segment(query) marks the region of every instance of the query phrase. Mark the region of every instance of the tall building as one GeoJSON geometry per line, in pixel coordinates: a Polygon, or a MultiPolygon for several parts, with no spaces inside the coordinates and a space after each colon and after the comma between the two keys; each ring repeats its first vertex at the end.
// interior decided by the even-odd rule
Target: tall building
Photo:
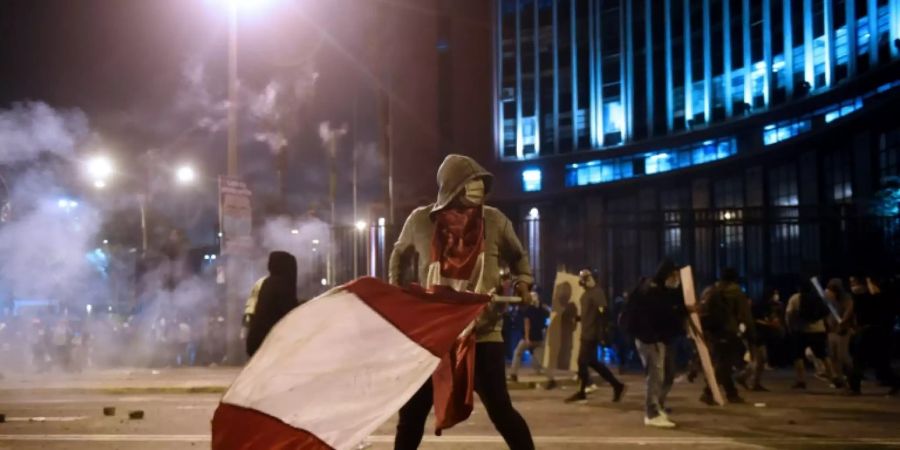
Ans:
{"type": "MultiPolygon", "coordinates": [[[[900,237],[898,163],[900,156],[900,0],[495,0],[492,4],[493,40],[480,42],[493,50],[493,80],[478,79],[493,86],[493,137],[493,156],[469,150],[475,156],[491,159],[498,178],[496,194],[508,212],[523,223],[522,232],[545,284],[557,267],[597,266],[607,285],[617,293],[634,286],[639,276],[652,273],[663,254],[694,266],[699,283],[711,282],[724,266],[738,268],[752,293],[759,295],[767,285],[791,289],[800,273],[841,276],[865,270],[897,271],[900,267],[900,237]]],[[[453,68],[465,63],[465,54],[452,61],[453,68]]],[[[465,117],[452,126],[465,128],[465,117]]]]}

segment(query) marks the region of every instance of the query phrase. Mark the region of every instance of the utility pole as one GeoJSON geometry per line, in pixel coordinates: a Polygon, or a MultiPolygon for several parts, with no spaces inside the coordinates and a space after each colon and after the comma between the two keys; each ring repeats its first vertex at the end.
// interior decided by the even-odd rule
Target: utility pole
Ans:
{"type": "Polygon", "coordinates": [[[340,139],[347,133],[347,126],[345,124],[338,128],[332,128],[329,122],[324,122],[320,124],[320,135],[329,157],[329,174],[330,224],[330,233],[331,237],[328,249],[328,255],[326,271],[326,276],[329,286],[334,286],[336,283],[335,268],[336,234],[336,206],[337,172],[337,153],[340,139]]]}

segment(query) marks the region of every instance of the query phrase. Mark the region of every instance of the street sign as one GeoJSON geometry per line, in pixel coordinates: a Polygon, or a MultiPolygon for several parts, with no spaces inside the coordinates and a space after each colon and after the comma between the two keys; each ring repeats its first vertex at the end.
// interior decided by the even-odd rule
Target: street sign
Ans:
{"type": "Polygon", "coordinates": [[[249,255],[253,250],[251,192],[243,181],[235,178],[219,176],[219,197],[220,229],[221,233],[220,246],[222,255],[249,255]]]}

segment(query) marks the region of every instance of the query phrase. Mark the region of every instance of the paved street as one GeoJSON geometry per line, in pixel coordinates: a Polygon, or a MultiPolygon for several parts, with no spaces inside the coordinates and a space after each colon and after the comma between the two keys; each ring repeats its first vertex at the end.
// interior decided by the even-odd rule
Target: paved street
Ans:
{"type": "MultiPolygon", "coordinates": [[[[842,397],[822,383],[813,381],[809,393],[789,392],[789,373],[771,374],[773,393],[747,395],[748,405],[711,408],[697,402],[701,385],[677,383],[670,403],[679,428],[671,431],[645,428],[642,424],[643,387],[637,375],[625,376],[630,388],[622,404],[610,403],[610,389],[601,386],[587,405],[567,405],[561,401],[573,388],[548,392],[527,388],[528,377],[512,391],[515,404],[528,420],[539,448],[562,449],[611,448],[693,448],[713,449],[736,448],[900,448],[900,399],[884,397],[884,389],[869,387],[870,395],[854,398],[842,397]]],[[[185,449],[209,447],[209,421],[222,391],[237,372],[233,369],[162,370],[158,372],[119,370],[69,376],[56,375],[27,378],[9,375],[0,381],[0,413],[6,414],[6,423],[0,424],[0,449],[185,449]],[[144,420],[129,420],[129,411],[144,410],[144,420]],[[116,406],[116,416],[104,417],[103,407],[116,406]]],[[[505,448],[479,404],[470,420],[442,437],[428,437],[422,449],[500,449],[505,448]]],[[[372,437],[373,449],[390,449],[393,421],[382,426],[372,437]]]]}

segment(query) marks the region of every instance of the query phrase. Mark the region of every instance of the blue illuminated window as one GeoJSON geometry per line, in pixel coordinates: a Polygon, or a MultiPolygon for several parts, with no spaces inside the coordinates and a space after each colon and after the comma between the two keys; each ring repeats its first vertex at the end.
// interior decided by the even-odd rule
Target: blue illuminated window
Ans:
{"type": "Polygon", "coordinates": [[[775,124],[770,124],[765,126],[763,132],[763,141],[765,145],[770,145],[790,139],[800,134],[810,131],[812,128],[810,119],[806,119],[782,121],[775,124]]]}
{"type": "Polygon", "coordinates": [[[536,192],[541,191],[542,187],[542,171],[539,169],[527,169],[522,172],[523,186],[524,192],[536,192]]]}
{"type": "Polygon", "coordinates": [[[668,150],[660,150],[639,155],[576,164],[566,165],[566,183],[567,187],[582,186],[604,183],[641,175],[634,173],[635,160],[643,159],[644,174],[649,175],[666,172],[696,165],[715,161],[735,155],[737,151],[737,144],[736,139],[730,137],[716,140],[709,140],[668,150]]]}

